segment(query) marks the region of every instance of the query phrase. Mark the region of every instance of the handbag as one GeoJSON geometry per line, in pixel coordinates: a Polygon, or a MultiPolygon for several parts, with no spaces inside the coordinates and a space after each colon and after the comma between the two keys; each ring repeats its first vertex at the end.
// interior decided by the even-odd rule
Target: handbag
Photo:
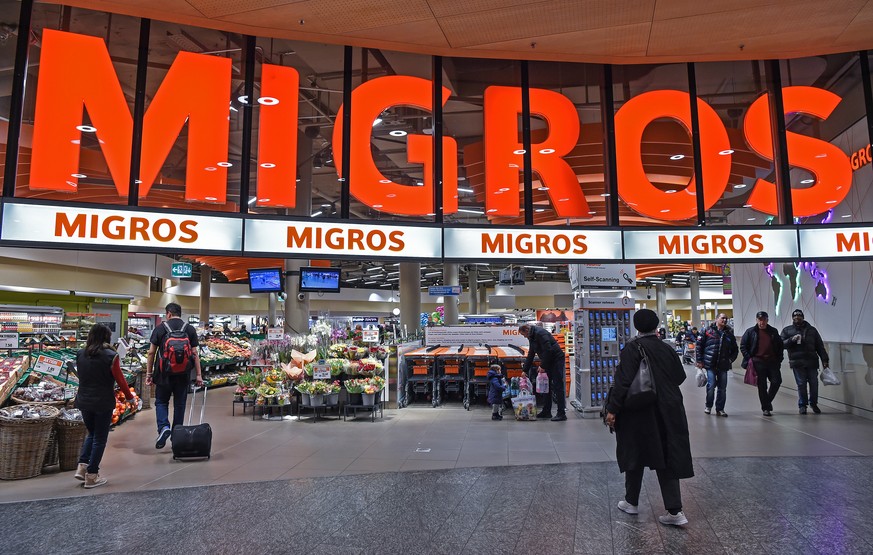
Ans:
{"type": "Polygon", "coordinates": [[[822,369],[820,376],[820,378],[824,385],[841,385],[841,381],[836,375],[829,367],[827,367],[822,369]]]}
{"type": "Polygon", "coordinates": [[[649,406],[655,402],[657,398],[656,388],[652,373],[651,365],[647,356],[641,345],[637,344],[637,347],[642,357],[640,362],[638,371],[630,386],[625,400],[624,407],[629,410],[637,410],[645,408],[649,406]]]}
{"type": "Polygon", "coordinates": [[[757,373],[752,359],[749,359],[743,381],[746,384],[753,385],[757,385],[757,373]]]}
{"type": "Polygon", "coordinates": [[[708,377],[706,372],[702,368],[698,368],[696,376],[697,384],[698,387],[703,387],[707,385],[708,381],[708,377]]]}

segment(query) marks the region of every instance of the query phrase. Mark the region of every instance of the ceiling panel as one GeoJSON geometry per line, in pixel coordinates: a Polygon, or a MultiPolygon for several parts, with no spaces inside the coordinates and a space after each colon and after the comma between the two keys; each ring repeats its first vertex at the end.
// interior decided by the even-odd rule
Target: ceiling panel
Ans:
{"type": "Polygon", "coordinates": [[[549,54],[551,59],[568,59],[576,55],[595,56],[603,55],[616,56],[644,56],[646,52],[650,23],[646,22],[629,25],[580,31],[507,41],[479,46],[494,50],[517,52],[536,51],[537,55],[549,54]],[[536,46],[531,46],[532,41],[536,46]]]}
{"type": "Polygon", "coordinates": [[[281,5],[297,3],[304,0],[185,0],[205,16],[214,18],[230,14],[275,7],[281,5]]]}

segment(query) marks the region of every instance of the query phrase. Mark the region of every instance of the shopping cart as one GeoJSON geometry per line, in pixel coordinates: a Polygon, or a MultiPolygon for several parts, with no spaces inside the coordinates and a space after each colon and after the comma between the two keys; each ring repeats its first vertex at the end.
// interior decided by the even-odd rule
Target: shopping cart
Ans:
{"type": "Polygon", "coordinates": [[[419,394],[429,398],[434,406],[438,405],[434,394],[435,386],[434,382],[437,351],[440,345],[422,348],[406,353],[404,357],[405,370],[403,374],[404,380],[403,389],[403,398],[400,403],[401,408],[407,406],[414,401],[419,394]]]}
{"type": "Polygon", "coordinates": [[[490,365],[498,361],[496,354],[489,345],[469,348],[467,355],[467,386],[465,389],[464,407],[469,410],[471,404],[475,399],[487,397],[488,381],[487,375],[490,365]]]}
{"type": "Polygon", "coordinates": [[[449,394],[462,394],[466,402],[467,395],[465,394],[467,383],[466,359],[468,349],[462,345],[438,349],[436,372],[437,382],[435,392],[435,406],[442,404],[442,393],[449,394]]]}
{"type": "Polygon", "coordinates": [[[693,342],[683,342],[684,346],[683,351],[681,357],[682,363],[692,365],[696,363],[696,344],[693,342]]]}

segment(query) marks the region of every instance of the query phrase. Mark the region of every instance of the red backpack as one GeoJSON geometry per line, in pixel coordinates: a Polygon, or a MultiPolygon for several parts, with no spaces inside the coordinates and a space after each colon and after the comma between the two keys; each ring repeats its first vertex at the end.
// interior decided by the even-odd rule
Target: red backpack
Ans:
{"type": "Polygon", "coordinates": [[[162,323],[166,328],[168,332],[162,343],[162,371],[174,374],[180,374],[189,371],[193,353],[192,346],[188,335],[186,332],[187,323],[184,323],[180,330],[174,330],[169,326],[167,322],[162,323]]]}

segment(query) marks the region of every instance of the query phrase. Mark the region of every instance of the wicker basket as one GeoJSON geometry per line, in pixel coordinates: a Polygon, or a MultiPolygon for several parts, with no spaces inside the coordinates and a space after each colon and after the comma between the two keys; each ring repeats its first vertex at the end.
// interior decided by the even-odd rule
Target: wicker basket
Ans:
{"type": "Polygon", "coordinates": [[[44,456],[43,462],[42,464],[43,468],[50,467],[58,464],[58,439],[55,427],[52,427],[44,456]]]}
{"type": "Polygon", "coordinates": [[[36,419],[15,419],[0,414],[0,480],[11,480],[29,478],[40,474],[52,428],[59,412],[55,407],[41,406],[48,416],[36,419]]]}
{"type": "Polygon", "coordinates": [[[55,424],[55,428],[57,435],[59,466],[61,471],[76,470],[79,457],[84,440],[87,434],[87,430],[84,422],[75,420],[57,419],[55,424]]]}

